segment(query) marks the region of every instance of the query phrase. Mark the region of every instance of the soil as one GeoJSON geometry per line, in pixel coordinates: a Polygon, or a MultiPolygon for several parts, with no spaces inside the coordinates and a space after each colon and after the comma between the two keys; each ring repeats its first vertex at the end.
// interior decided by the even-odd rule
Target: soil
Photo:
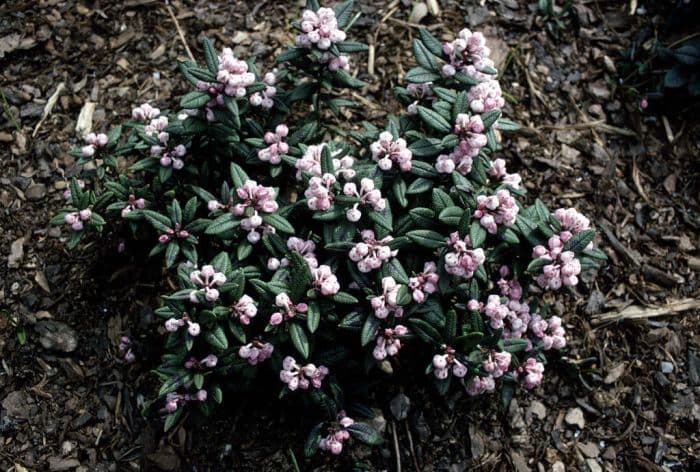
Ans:
{"type": "MultiPolygon", "coordinates": [[[[74,0],[10,0],[0,5],[0,158],[0,405],[0,468],[13,471],[252,470],[302,470],[396,470],[451,471],[476,470],[685,471],[700,470],[700,174],[698,110],[690,106],[665,116],[644,115],[616,71],[622,51],[657,29],[671,42],[687,31],[662,32],[665,9],[628,12],[634,2],[577,0],[552,35],[535,2],[508,0],[438,1],[442,14],[410,18],[412,1],[357,1],[363,13],[354,34],[376,46],[375,75],[368,75],[366,56],[354,64],[359,77],[371,84],[359,96],[365,106],[346,119],[380,119],[397,107],[388,93],[411,63],[411,41],[418,21],[446,39],[465,25],[486,32],[503,75],[501,83],[509,98],[506,112],[524,128],[504,141],[508,167],[520,171],[529,190],[552,208],[575,205],[601,229],[600,247],[609,255],[610,263],[571,294],[551,300],[570,332],[568,351],[549,366],[545,384],[530,394],[521,390],[507,409],[494,398],[473,400],[458,392],[442,400],[423,382],[396,381],[376,394],[376,426],[385,427],[385,446],[373,449],[356,446],[339,458],[317,457],[306,463],[301,448],[310,423],[302,414],[270,401],[277,392],[233,399],[212,420],[164,435],[160,419],[140,415],[155,385],[149,372],[160,355],[152,312],[157,293],[148,283],[160,273],[133,248],[128,257],[116,255],[117,240],[108,236],[69,252],[46,222],[61,203],[66,179],[75,171],[68,151],[78,143],[77,116],[95,106],[91,129],[102,130],[128,116],[132,107],[148,100],[163,107],[187,88],[177,70],[177,59],[187,55],[165,3],[154,0],[78,2],[74,0]],[[117,355],[118,338],[126,333],[134,339],[138,361],[125,365],[117,355]],[[396,420],[389,403],[401,391],[411,400],[408,419],[396,420]]],[[[198,39],[205,35],[245,56],[256,54],[264,61],[291,39],[289,24],[300,13],[298,2],[189,0],[172,2],[172,9],[193,54],[201,56],[198,39]]]]}

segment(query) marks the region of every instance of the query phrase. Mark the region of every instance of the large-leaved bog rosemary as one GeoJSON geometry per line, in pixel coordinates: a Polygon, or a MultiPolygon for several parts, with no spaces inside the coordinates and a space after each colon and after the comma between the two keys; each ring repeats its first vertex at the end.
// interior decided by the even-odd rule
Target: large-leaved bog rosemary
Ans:
{"type": "MultiPolygon", "coordinates": [[[[328,9],[311,0],[298,23],[295,44],[279,54],[275,65],[265,69],[225,48],[219,53],[205,40],[203,63],[183,62],[179,67],[193,89],[168,111],[146,103],[133,108],[132,119],[102,134],[90,134],[75,152],[80,172],[66,193],[66,207],[51,222],[65,227],[69,248],[105,229],[126,239],[146,238],[152,242],[151,256],[161,258],[181,287],[165,295],[156,311],[167,337],[158,376],[162,385],[150,409],[164,414],[166,430],[174,427],[190,413],[207,414],[227,398],[228,386],[253,389],[260,381],[274,381],[284,401],[304,403],[319,420],[304,449],[310,454],[319,449],[338,455],[349,438],[375,444],[383,439],[361,419],[371,399],[344,395],[344,384],[363,382],[392,382],[392,371],[407,370],[433,383],[440,394],[460,389],[473,396],[500,389],[507,397],[517,384],[531,390],[542,382],[546,352],[567,346],[563,320],[547,313],[542,293],[579,285],[581,274],[594,268],[606,255],[592,245],[595,234],[586,218],[570,207],[549,211],[539,199],[529,204],[520,179],[497,154],[501,134],[518,128],[501,114],[504,101],[484,35],[464,29],[444,43],[424,29],[412,45],[417,64],[404,77],[406,85],[395,90],[403,112],[383,123],[347,122],[338,111],[357,105],[341,93],[365,84],[355,76],[367,46],[347,39],[353,21],[352,0],[328,9]]],[[[127,362],[136,360],[131,339],[123,348],[127,362]]]]}

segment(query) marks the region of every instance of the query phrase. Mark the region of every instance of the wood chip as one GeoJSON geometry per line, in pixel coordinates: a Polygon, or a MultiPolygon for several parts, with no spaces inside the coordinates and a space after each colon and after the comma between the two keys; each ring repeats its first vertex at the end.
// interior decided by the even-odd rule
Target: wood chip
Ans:
{"type": "Polygon", "coordinates": [[[683,299],[670,301],[666,306],[646,307],[632,305],[618,312],[610,312],[592,317],[592,324],[598,324],[609,322],[615,322],[625,320],[641,320],[660,316],[673,315],[686,311],[700,308],[700,299],[687,298],[683,299]]]}

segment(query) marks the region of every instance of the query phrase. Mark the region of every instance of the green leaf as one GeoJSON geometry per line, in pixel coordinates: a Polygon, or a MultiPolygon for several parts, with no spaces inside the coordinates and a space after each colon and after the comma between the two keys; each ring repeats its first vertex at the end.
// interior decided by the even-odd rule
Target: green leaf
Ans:
{"type": "Polygon", "coordinates": [[[465,213],[465,210],[459,207],[455,206],[448,206],[441,211],[438,217],[441,222],[451,226],[458,226],[461,219],[465,213]]]}
{"type": "Polygon", "coordinates": [[[463,84],[471,86],[479,84],[479,80],[473,77],[468,75],[461,72],[458,72],[454,75],[454,79],[463,84]]]}
{"type": "Polygon", "coordinates": [[[166,268],[170,268],[175,262],[180,250],[179,244],[175,242],[171,241],[171,242],[167,244],[165,259],[166,268]]]}
{"type": "Polygon", "coordinates": [[[214,348],[219,351],[223,351],[228,349],[229,343],[224,331],[221,326],[216,325],[205,333],[205,340],[214,348]]]}
{"type": "Polygon", "coordinates": [[[386,262],[382,265],[380,270],[383,278],[389,276],[394,278],[396,282],[407,285],[409,282],[409,278],[404,268],[400,261],[396,258],[392,258],[390,261],[386,262]]]}
{"type": "Polygon", "coordinates": [[[346,292],[338,292],[330,297],[334,302],[342,304],[347,304],[351,305],[359,303],[359,301],[357,298],[346,292]]]}
{"type": "Polygon", "coordinates": [[[202,107],[208,103],[211,99],[210,95],[206,92],[194,91],[188,93],[181,98],[180,102],[180,106],[184,109],[197,109],[202,107]]]}
{"type": "Polygon", "coordinates": [[[667,72],[664,77],[664,86],[667,88],[679,88],[684,86],[687,84],[689,75],[687,70],[684,66],[677,65],[667,72]]]}
{"type": "Polygon", "coordinates": [[[412,195],[424,193],[430,190],[434,185],[433,181],[425,178],[419,177],[410,184],[406,191],[406,194],[412,195]]]}
{"type": "Polygon", "coordinates": [[[479,343],[484,337],[482,332],[475,331],[464,335],[460,336],[455,339],[455,344],[459,347],[465,352],[469,352],[473,350],[479,343]]]}
{"type": "Polygon", "coordinates": [[[448,343],[452,343],[456,335],[457,329],[457,314],[455,310],[451,309],[446,312],[446,316],[445,327],[444,331],[446,340],[448,343]]]}
{"type": "Polygon", "coordinates": [[[498,129],[503,132],[512,132],[520,130],[520,125],[513,121],[505,118],[498,118],[498,129]]]}
{"type": "Polygon", "coordinates": [[[219,63],[218,59],[218,55],[212,41],[205,37],[202,41],[204,52],[205,60],[208,70],[213,74],[217,74],[218,70],[219,63]]]}
{"type": "Polygon", "coordinates": [[[323,423],[319,423],[312,429],[307,438],[305,442],[304,449],[304,453],[307,458],[311,457],[317,452],[321,438],[323,423]]]}
{"type": "Polygon", "coordinates": [[[215,236],[220,236],[224,234],[229,231],[234,229],[240,225],[240,221],[234,219],[233,215],[229,213],[224,213],[226,214],[221,215],[211,222],[205,231],[205,234],[215,236]]]}
{"type": "Polygon", "coordinates": [[[488,129],[498,120],[501,115],[501,109],[494,109],[480,115],[483,122],[484,127],[488,129]]]}
{"type": "Polygon", "coordinates": [[[354,0],[348,0],[336,6],[334,9],[335,14],[338,28],[343,29],[347,25],[350,20],[352,13],[354,5],[354,0]]]}
{"type": "Polygon", "coordinates": [[[442,343],[442,338],[439,332],[435,328],[425,321],[418,318],[411,318],[407,320],[407,322],[414,333],[423,341],[431,345],[438,345],[442,343]]]}
{"type": "Polygon", "coordinates": [[[195,373],[193,377],[193,381],[194,385],[197,390],[201,389],[204,383],[204,375],[200,373],[195,373]]]}
{"type": "Polygon", "coordinates": [[[358,88],[362,87],[366,85],[363,81],[357,79],[352,76],[346,71],[341,69],[335,73],[335,77],[338,81],[347,86],[351,88],[358,88]]]}
{"type": "Polygon", "coordinates": [[[478,220],[474,220],[471,224],[469,228],[469,234],[471,242],[471,245],[474,249],[482,246],[486,239],[487,235],[486,229],[482,227],[478,220]]]}
{"type": "Polygon", "coordinates": [[[290,266],[289,295],[292,300],[298,302],[304,295],[312,280],[312,276],[310,270],[306,261],[299,252],[294,251],[289,254],[288,258],[290,262],[290,266]]]}
{"type": "Polygon", "coordinates": [[[411,173],[419,177],[426,178],[433,178],[438,176],[437,172],[432,165],[425,162],[413,160],[412,165],[411,173]]]}
{"type": "Polygon", "coordinates": [[[243,186],[246,181],[250,180],[250,179],[243,169],[237,164],[231,162],[230,171],[234,188],[239,188],[243,186]]]}
{"type": "Polygon", "coordinates": [[[439,71],[439,67],[435,57],[419,39],[413,39],[413,51],[418,65],[427,70],[436,72],[439,71]]]}
{"type": "Polygon", "coordinates": [[[168,432],[175,426],[182,416],[185,410],[182,407],[174,412],[167,415],[165,419],[164,426],[164,432],[168,432]]]}
{"type": "Polygon", "coordinates": [[[369,49],[368,45],[358,42],[344,41],[336,44],[339,52],[344,53],[353,53],[364,52],[369,49]]]}
{"type": "Polygon", "coordinates": [[[278,214],[265,214],[261,216],[263,221],[282,233],[293,234],[295,233],[294,227],[290,224],[288,220],[278,214]]]}
{"type": "Polygon", "coordinates": [[[440,79],[441,75],[421,67],[416,67],[409,70],[406,74],[404,78],[407,82],[416,83],[422,83],[433,82],[440,79]]]}
{"type": "Polygon", "coordinates": [[[527,339],[515,338],[505,339],[503,343],[504,345],[504,349],[506,352],[515,353],[525,351],[531,343],[527,339]]]}
{"type": "Polygon", "coordinates": [[[424,46],[433,54],[438,57],[442,57],[443,53],[443,46],[441,42],[431,34],[428,30],[424,28],[419,28],[419,34],[420,38],[424,46]]]}
{"type": "Polygon", "coordinates": [[[241,127],[240,114],[238,105],[237,101],[235,97],[225,96],[224,101],[226,108],[230,113],[233,120],[233,123],[237,129],[241,127]]]}
{"type": "MultiPolygon", "coordinates": [[[[441,152],[442,146],[442,141],[437,139],[431,138],[422,138],[414,142],[409,145],[408,148],[412,153],[414,157],[422,157],[431,156],[437,154],[441,152]]],[[[412,169],[415,167],[416,161],[412,161],[412,169]]]]}
{"type": "Polygon", "coordinates": [[[408,287],[405,285],[399,285],[397,296],[397,305],[404,306],[410,304],[412,301],[412,297],[408,290],[408,287]]]}
{"type": "Polygon", "coordinates": [[[304,359],[307,359],[309,355],[309,342],[305,331],[303,327],[295,322],[291,322],[289,326],[289,331],[292,342],[294,346],[304,359]]]}
{"type": "Polygon", "coordinates": [[[408,204],[408,201],[406,197],[406,193],[407,189],[405,181],[403,180],[401,176],[397,176],[394,180],[392,187],[392,189],[394,196],[401,207],[406,208],[408,204]]]}
{"type": "Polygon", "coordinates": [[[434,188],[432,194],[432,206],[434,211],[438,214],[445,208],[450,206],[454,206],[454,202],[450,196],[443,190],[439,188],[434,188]]]}
{"type": "Polygon", "coordinates": [[[392,215],[388,203],[384,210],[380,211],[373,210],[369,210],[368,214],[371,220],[377,225],[388,232],[393,231],[393,226],[392,215]]]}
{"type": "Polygon", "coordinates": [[[320,323],[321,315],[320,308],[316,302],[312,302],[308,304],[307,321],[307,327],[310,333],[314,333],[317,329],[320,323]]]}
{"type": "Polygon", "coordinates": [[[589,243],[591,243],[594,239],[596,234],[595,230],[591,229],[587,229],[576,234],[569,239],[565,244],[563,248],[564,251],[572,251],[577,254],[583,251],[589,243]]]}
{"type": "Polygon", "coordinates": [[[253,251],[253,247],[251,243],[245,240],[239,243],[236,248],[236,257],[238,261],[242,261],[251,255],[253,251]]]}
{"type": "Polygon", "coordinates": [[[443,247],[445,244],[446,238],[441,234],[431,230],[424,230],[417,230],[409,231],[406,235],[417,244],[424,247],[432,249],[443,247]]]}
{"type": "Polygon", "coordinates": [[[171,213],[170,214],[172,222],[176,224],[182,224],[182,210],[180,205],[178,201],[177,200],[173,200],[170,209],[171,209],[171,213]]]}
{"type": "Polygon", "coordinates": [[[346,428],[352,437],[368,445],[377,445],[382,444],[383,440],[382,436],[372,427],[366,423],[356,422],[346,428]]]}
{"type": "Polygon", "coordinates": [[[434,226],[435,212],[429,208],[421,207],[417,207],[419,208],[414,208],[409,211],[410,218],[414,221],[417,226],[425,228],[429,228],[434,226]]]}
{"type": "Polygon", "coordinates": [[[417,108],[418,114],[421,118],[428,126],[437,131],[443,133],[447,134],[451,132],[451,126],[446,119],[436,112],[423,106],[419,105],[417,108]]]}
{"type": "Polygon", "coordinates": [[[380,324],[379,320],[372,314],[369,314],[366,319],[363,325],[360,338],[361,344],[364,347],[371,343],[375,338],[376,333],[379,328],[380,324]]]}

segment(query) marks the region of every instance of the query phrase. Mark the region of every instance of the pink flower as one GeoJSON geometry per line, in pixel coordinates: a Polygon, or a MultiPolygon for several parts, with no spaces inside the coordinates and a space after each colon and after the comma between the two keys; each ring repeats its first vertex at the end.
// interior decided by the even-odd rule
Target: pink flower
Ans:
{"type": "Polygon", "coordinates": [[[329,296],[337,294],[340,290],[340,286],[336,277],[329,266],[325,265],[322,265],[317,268],[311,268],[312,277],[313,277],[312,285],[325,296],[329,296]]]}
{"type": "Polygon", "coordinates": [[[444,53],[449,56],[450,63],[444,66],[442,71],[444,76],[448,77],[453,75],[458,71],[463,73],[480,81],[491,80],[492,76],[481,71],[488,69],[492,69],[494,65],[493,61],[489,58],[490,54],[490,50],[486,45],[486,41],[482,33],[478,32],[472,32],[468,29],[463,29],[455,40],[444,44],[443,49],[444,53]]]}
{"type": "Polygon", "coordinates": [[[308,187],[304,194],[306,198],[308,209],[315,211],[327,211],[332,206],[335,199],[335,195],[333,191],[333,184],[337,181],[334,175],[327,173],[320,177],[311,177],[308,187]]]}
{"type": "Polygon", "coordinates": [[[471,110],[476,113],[483,113],[495,109],[500,109],[505,105],[505,101],[502,96],[500,86],[498,80],[486,80],[470,88],[468,98],[471,110]]]}
{"type": "Polygon", "coordinates": [[[475,376],[465,385],[467,394],[471,396],[475,396],[480,395],[484,393],[493,391],[495,388],[495,382],[493,377],[489,375],[485,377],[475,376]]]}
{"type": "Polygon", "coordinates": [[[507,189],[497,190],[496,195],[488,196],[480,194],[477,198],[477,204],[473,216],[479,219],[482,226],[491,234],[496,234],[499,225],[503,225],[510,226],[515,224],[519,208],[515,199],[507,189]]]}
{"type": "Polygon", "coordinates": [[[303,11],[302,19],[300,24],[301,32],[296,38],[295,42],[298,47],[307,48],[315,47],[323,51],[327,50],[335,43],[341,42],[345,40],[346,36],[345,32],[338,28],[337,20],[334,11],[329,8],[321,8],[316,12],[308,10],[303,11]]]}
{"type": "Polygon", "coordinates": [[[520,380],[526,389],[532,389],[541,384],[543,378],[544,366],[541,362],[537,362],[535,358],[528,358],[525,362],[521,364],[517,371],[520,377],[520,380]]]}
{"type": "Polygon", "coordinates": [[[287,356],[283,362],[283,369],[280,373],[280,380],[288,386],[289,390],[294,391],[299,388],[305,390],[312,386],[317,389],[321,388],[323,379],[328,375],[329,371],[325,366],[316,367],[315,365],[310,363],[303,366],[297,364],[293,357],[287,356]]]}
{"type": "Polygon", "coordinates": [[[401,138],[394,140],[391,133],[385,131],[380,134],[378,141],[371,144],[370,148],[372,155],[372,159],[377,162],[380,169],[387,171],[391,169],[395,163],[403,173],[410,171],[412,166],[411,162],[412,156],[412,152],[407,148],[407,144],[405,140],[401,138]]]}
{"type": "Polygon", "coordinates": [[[373,357],[379,361],[386,359],[387,356],[393,356],[397,355],[401,347],[401,342],[398,336],[404,336],[408,333],[408,329],[402,325],[397,325],[393,328],[386,328],[378,331],[376,336],[375,345],[373,352],[373,357]]]}
{"type": "Polygon", "coordinates": [[[227,278],[222,272],[218,272],[210,265],[204,265],[201,270],[195,270],[190,273],[190,281],[196,286],[200,288],[200,290],[193,291],[193,294],[191,294],[190,299],[193,303],[198,303],[199,300],[196,294],[203,293],[206,300],[212,303],[219,299],[219,292],[215,287],[222,285],[226,282],[227,278]]]}
{"type": "Polygon", "coordinates": [[[281,292],[275,297],[275,304],[280,310],[272,314],[270,319],[269,324],[275,326],[280,324],[284,321],[295,317],[297,313],[306,313],[308,310],[308,305],[305,303],[298,303],[296,304],[292,301],[287,293],[281,292]]]}
{"type": "Polygon", "coordinates": [[[403,308],[398,305],[397,300],[398,295],[401,285],[397,284],[393,277],[384,277],[382,280],[382,294],[371,299],[371,305],[374,311],[374,315],[379,319],[385,319],[391,314],[398,318],[403,316],[403,308]]]}
{"type": "Polygon", "coordinates": [[[361,213],[358,208],[359,205],[369,206],[376,211],[383,211],[386,207],[386,200],[383,198],[380,190],[375,188],[374,180],[367,178],[362,178],[360,185],[360,189],[358,192],[356,184],[351,182],[344,185],[343,194],[349,197],[355,197],[359,199],[359,203],[355,204],[346,214],[349,221],[354,222],[358,221],[361,217],[361,213]]]}
{"type": "Polygon", "coordinates": [[[483,369],[487,372],[494,378],[500,378],[508,369],[511,362],[511,354],[507,352],[499,352],[491,351],[483,362],[483,369]]]}
{"type": "Polygon", "coordinates": [[[236,303],[229,308],[232,317],[237,318],[242,325],[246,325],[250,324],[251,319],[257,315],[257,307],[255,301],[249,296],[244,294],[236,303]]]}
{"type": "Polygon", "coordinates": [[[158,108],[152,107],[149,103],[145,103],[137,107],[132,110],[132,117],[137,120],[142,121],[149,121],[156,118],[160,115],[160,111],[158,108]]]}
{"type": "MultiPolygon", "coordinates": [[[[322,177],[321,158],[323,148],[327,146],[324,142],[321,144],[308,146],[302,157],[296,161],[295,166],[298,170],[296,174],[297,180],[302,180],[304,171],[316,177],[322,177]]],[[[330,151],[333,157],[334,177],[342,177],[346,179],[352,179],[356,173],[352,168],[354,164],[354,159],[348,155],[338,159],[334,157],[338,155],[343,151],[340,150],[330,151]]]]}
{"type": "Polygon", "coordinates": [[[349,258],[356,263],[359,270],[364,273],[368,273],[381,267],[382,263],[394,257],[398,254],[398,250],[391,250],[387,244],[394,238],[387,236],[380,240],[376,240],[373,230],[364,230],[361,234],[363,241],[355,245],[349,252],[349,258]]]}
{"type": "Polygon", "coordinates": [[[466,375],[468,371],[467,366],[456,358],[456,351],[450,347],[446,347],[443,354],[435,354],[432,361],[433,373],[437,379],[443,380],[447,378],[451,372],[455,377],[462,378],[466,375]]]}
{"type": "MultiPolygon", "coordinates": [[[[248,180],[241,187],[236,189],[236,195],[242,202],[235,206],[233,211],[236,216],[241,216],[247,207],[251,207],[263,213],[275,213],[278,209],[278,205],[276,201],[276,195],[275,190],[271,187],[266,187],[258,184],[253,180],[248,180]]],[[[253,220],[251,223],[255,223],[253,220]]]]}
{"type": "Polygon", "coordinates": [[[275,165],[281,163],[281,156],[287,153],[289,149],[288,145],[284,140],[288,134],[289,131],[287,125],[281,124],[276,127],[275,132],[267,132],[264,136],[264,140],[268,147],[258,151],[258,158],[262,161],[275,165]]]}
{"type": "Polygon", "coordinates": [[[412,291],[413,300],[418,303],[422,303],[425,299],[425,293],[430,294],[435,293],[438,289],[439,276],[437,273],[437,265],[433,262],[425,262],[423,271],[415,276],[409,279],[409,287],[412,291]]]}
{"type": "Polygon", "coordinates": [[[553,316],[547,320],[543,319],[539,314],[533,314],[529,325],[529,329],[533,336],[541,339],[545,350],[554,349],[563,349],[566,345],[566,333],[563,327],[561,317],[553,316]]]}
{"type": "Polygon", "coordinates": [[[567,287],[572,287],[578,284],[578,276],[581,271],[581,265],[579,260],[575,257],[575,253],[571,251],[563,251],[564,244],[559,235],[554,235],[548,241],[548,247],[540,245],[533,248],[533,259],[542,258],[548,259],[552,263],[542,266],[542,273],[536,279],[537,283],[541,288],[554,290],[558,289],[563,285],[567,287]]]}
{"type": "Polygon", "coordinates": [[[471,279],[479,266],[483,265],[485,258],[485,254],[482,248],[470,249],[471,243],[470,237],[466,235],[464,239],[459,239],[459,232],[453,232],[447,241],[447,246],[453,249],[444,255],[445,267],[445,271],[451,274],[467,279],[471,279]]]}
{"type": "Polygon", "coordinates": [[[255,340],[240,347],[238,353],[240,357],[247,360],[250,365],[256,365],[270,358],[275,347],[270,343],[255,340]]]}

